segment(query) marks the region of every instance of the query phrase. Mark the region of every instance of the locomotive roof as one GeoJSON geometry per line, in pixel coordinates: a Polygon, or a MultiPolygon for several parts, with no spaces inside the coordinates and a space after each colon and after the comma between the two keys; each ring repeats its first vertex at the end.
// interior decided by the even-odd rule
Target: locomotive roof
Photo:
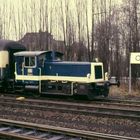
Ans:
{"type": "Polygon", "coordinates": [[[63,53],[55,51],[24,51],[20,52],[17,52],[13,54],[16,56],[37,56],[45,53],[49,54],[50,53],[55,53],[60,56],[64,55],[63,54],[63,53]]]}
{"type": "Polygon", "coordinates": [[[15,56],[36,56],[46,53],[48,51],[24,51],[20,52],[14,53],[15,56]]]}
{"type": "Polygon", "coordinates": [[[8,51],[12,49],[14,49],[19,50],[17,49],[21,50],[25,50],[27,48],[23,47],[25,46],[15,41],[10,40],[6,40],[0,39],[0,51],[4,50],[8,50],[8,51]]]}

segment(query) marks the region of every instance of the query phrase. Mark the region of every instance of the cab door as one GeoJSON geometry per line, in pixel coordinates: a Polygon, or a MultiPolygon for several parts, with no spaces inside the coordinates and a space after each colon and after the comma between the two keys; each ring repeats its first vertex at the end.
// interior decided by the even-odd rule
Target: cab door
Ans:
{"type": "Polygon", "coordinates": [[[38,73],[36,69],[36,56],[25,56],[24,59],[24,70],[23,75],[38,75],[38,73]]]}
{"type": "Polygon", "coordinates": [[[23,75],[23,71],[24,57],[22,56],[16,56],[15,59],[15,69],[16,67],[15,71],[17,75],[23,75]]]}

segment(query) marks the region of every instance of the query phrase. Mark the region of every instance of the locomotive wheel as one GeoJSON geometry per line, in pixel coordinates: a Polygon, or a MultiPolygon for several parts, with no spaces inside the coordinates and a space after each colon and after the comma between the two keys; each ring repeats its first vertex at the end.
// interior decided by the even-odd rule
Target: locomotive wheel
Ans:
{"type": "Polygon", "coordinates": [[[108,97],[109,91],[109,86],[107,82],[104,87],[103,93],[104,97],[108,97]]]}
{"type": "Polygon", "coordinates": [[[95,89],[91,90],[93,91],[89,90],[89,93],[87,95],[88,100],[94,100],[95,98],[98,94],[97,95],[97,90],[95,89]]]}
{"type": "Polygon", "coordinates": [[[104,91],[103,95],[105,96],[103,97],[108,97],[109,92],[109,88],[105,88],[104,91]]]}
{"type": "Polygon", "coordinates": [[[88,92],[87,96],[88,100],[94,100],[97,95],[97,91],[94,84],[90,85],[88,87],[88,92]]]}
{"type": "Polygon", "coordinates": [[[94,100],[95,98],[95,97],[94,93],[88,93],[87,96],[88,100],[94,100]]]}
{"type": "Polygon", "coordinates": [[[37,92],[32,93],[35,98],[37,98],[41,96],[41,93],[40,93],[36,91],[37,92]]]}

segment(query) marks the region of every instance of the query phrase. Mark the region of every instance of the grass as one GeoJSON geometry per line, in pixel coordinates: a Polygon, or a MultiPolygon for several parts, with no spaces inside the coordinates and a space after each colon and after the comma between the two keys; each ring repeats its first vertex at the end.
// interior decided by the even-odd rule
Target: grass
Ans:
{"type": "Polygon", "coordinates": [[[136,100],[139,99],[140,101],[140,90],[136,89],[134,90],[132,87],[132,92],[131,93],[127,92],[130,91],[127,89],[129,89],[128,85],[124,84],[120,84],[122,85],[119,87],[115,86],[111,86],[110,91],[110,92],[109,96],[112,97],[126,99],[133,99],[131,100],[136,99],[136,100]]]}

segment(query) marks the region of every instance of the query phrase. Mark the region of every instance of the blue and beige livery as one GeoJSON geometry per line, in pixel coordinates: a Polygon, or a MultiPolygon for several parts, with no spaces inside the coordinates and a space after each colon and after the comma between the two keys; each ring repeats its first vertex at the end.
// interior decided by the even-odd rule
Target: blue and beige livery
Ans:
{"type": "Polygon", "coordinates": [[[64,61],[62,60],[63,54],[59,52],[53,51],[21,51],[23,52],[18,52],[14,53],[15,59],[15,79],[16,85],[18,85],[22,87],[22,89],[27,90],[33,90],[37,92],[35,93],[58,94],[68,95],[81,94],[85,94],[90,98],[94,97],[95,96],[102,95],[107,96],[109,92],[109,86],[108,81],[105,80],[103,65],[101,62],[76,62],[64,61]]]}

